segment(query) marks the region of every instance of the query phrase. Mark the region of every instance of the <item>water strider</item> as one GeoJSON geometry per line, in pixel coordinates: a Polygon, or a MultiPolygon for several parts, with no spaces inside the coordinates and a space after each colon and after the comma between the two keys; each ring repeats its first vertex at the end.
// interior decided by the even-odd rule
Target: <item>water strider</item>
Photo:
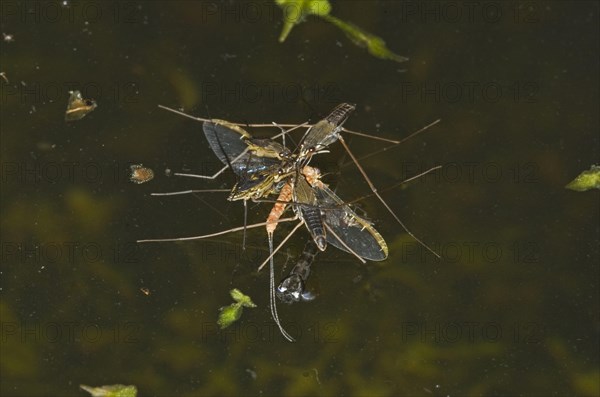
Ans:
{"type": "MultiPolygon", "coordinates": [[[[214,179],[230,167],[237,177],[237,181],[230,194],[229,200],[257,201],[272,194],[279,194],[266,222],[237,228],[204,236],[169,239],[139,240],[140,242],[157,241],[181,241],[205,238],[265,225],[267,229],[270,255],[259,268],[270,262],[270,299],[271,313],[283,336],[289,340],[294,340],[281,326],[276,309],[273,256],[302,224],[306,226],[317,248],[324,251],[327,242],[354,255],[363,262],[367,259],[376,261],[385,259],[389,253],[384,240],[368,221],[360,217],[321,181],[319,170],[307,165],[314,154],[325,152],[328,145],[340,140],[376,195],[389,211],[393,212],[380,196],[341,137],[341,131],[363,135],[342,127],[355,105],[343,104],[338,106],[329,116],[313,125],[307,123],[299,125],[249,125],[258,127],[275,126],[284,131],[274,137],[282,136],[297,128],[308,128],[297,148],[293,152],[272,139],[255,139],[240,124],[216,119],[211,120],[194,117],[166,107],[162,108],[202,122],[205,135],[212,150],[225,166],[211,176],[180,174],[175,175],[214,179]],[[278,223],[299,219],[298,224],[283,240],[277,248],[273,250],[273,234],[278,223]],[[292,206],[296,214],[294,218],[280,219],[287,206],[292,206]],[[293,127],[286,131],[282,127],[293,127]]],[[[166,194],[178,194],[192,192],[188,191],[166,194]]]]}

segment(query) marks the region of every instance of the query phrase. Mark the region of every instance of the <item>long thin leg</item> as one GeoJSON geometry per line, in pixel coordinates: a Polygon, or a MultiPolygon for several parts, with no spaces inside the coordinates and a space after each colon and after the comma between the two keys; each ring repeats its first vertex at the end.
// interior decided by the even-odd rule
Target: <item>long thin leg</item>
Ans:
{"type": "Polygon", "coordinates": [[[174,175],[178,176],[191,177],[205,179],[211,179],[211,180],[215,179],[229,168],[230,168],[230,164],[235,162],[236,161],[244,155],[245,155],[248,150],[248,148],[246,148],[246,149],[232,160],[226,165],[214,174],[211,176],[199,175],[195,174],[179,173],[174,173],[174,175]]]}
{"type": "Polygon", "coordinates": [[[215,179],[229,168],[228,164],[214,174],[210,176],[194,174],[180,173],[174,173],[172,174],[176,176],[191,177],[205,179],[215,179]]]}
{"type": "Polygon", "coordinates": [[[197,190],[189,190],[172,192],[158,193],[153,193],[149,194],[152,196],[166,196],[179,195],[197,193],[215,193],[230,192],[230,190],[228,189],[201,189],[197,190]]]}
{"type": "MultiPolygon", "coordinates": [[[[406,141],[420,133],[439,123],[442,119],[438,119],[422,128],[416,131],[404,138],[398,141],[393,145],[388,146],[358,158],[359,161],[366,159],[395,148],[400,144],[406,141]]],[[[354,162],[350,161],[340,165],[340,169],[354,162]]]]}
{"type": "MultiPolygon", "coordinates": [[[[389,191],[397,187],[419,178],[428,174],[443,167],[439,165],[431,168],[423,172],[393,185],[385,187],[386,188],[381,189],[381,192],[389,191]]],[[[373,196],[375,195],[371,193],[372,194],[365,195],[347,202],[344,204],[352,204],[373,196]]]]}
{"type": "Polygon", "coordinates": [[[246,241],[246,235],[247,227],[246,229],[247,223],[247,200],[243,200],[244,206],[244,227],[243,236],[242,247],[242,251],[245,251],[246,241]]]}
{"type": "MultiPolygon", "coordinates": [[[[292,127],[287,130],[284,130],[283,125],[274,122],[273,121],[272,126],[279,128],[281,131],[280,133],[271,137],[271,139],[275,139],[281,136],[283,137],[283,144],[285,147],[285,136],[291,132],[299,128],[307,128],[309,127],[308,122],[303,123],[292,127]]],[[[254,125],[249,125],[252,126],[256,126],[254,125]]]]}
{"type": "Polygon", "coordinates": [[[206,121],[210,121],[212,120],[193,116],[177,110],[172,108],[167,107],[159,104],[158,107],[160,108],[174,113],[194,120],[203,122],[206,121]]]}
{"type": "MultiPolygon", "coordinates": [[[[264,123],[249,124],[245,123],[235,123],[231,122],[231,124],[244,127],[245,126],[258,128],[267,127],[273,127],[274,124],[278,127],[291,128],[290,130],[284,131],[272,138],[276,138],[297,128],[309,128],[314,125],[307,122],[300,124],[290,124],[273,123],[268,124],[264,123]]],[[[402,142],[402,140],[399,141],[358,132],[344,128],[340,129],[347,133],[360,136],[392,143],[397,144],[402,142]]],[[[163,105],[157,105],[160,108],[191,119],[202,122],[212,120],[190,115],[172,108],[167,107],[163,105]]],[[[432,125],[440,121],[438,120],[432,124],[432,125]]]]}
{"type": "Polygon", "coordinates": [[[400,141],[394,140],[386,138],[368,134],[355,131],[344,128],[341,130],[349,134],[355,135],[372,139],[377,140],[383,141],[395,144],[398,144],[402,142],[400,141]]]}
{"type": "MultiPolygon", "coordinates": [[[[272,127],[275,125],[279,128],[283,127],[292,129],[284,131],[270,139],[274,139],[291,131],[298,128],[307,128],[312,126],[307,122],[300,124],[277,124],[273,123],[269,124],[254,124],[238,123],[230,122],[231,124],[243,127],[245,126],[254,127],[272,127]]],[[[190,115],[175,109],[162,105],[158,105],[159,108],[166,110],[171,112],[199,122],[212,121],[211,119],[207,119],[190,115]]]]}
{"type": "MultiPolygon", "coordinates": [[[[137,240],[138,243],[155,242],[185,241],[195,240],[208,238],[223,235],[229,233],[257,227],[265,226],[273,222],[262,222],[260,223],[238,227],[210,234],[197,236],[176,238],[155,239],[151,239],[137,240]]],[[[292,221],[297,220],[296,216],[291,218],[283,218],[276,221],[279,223],[292,221]]]]}
{"type": "Polygon", "coordinates": [[[438,258],[442,257],[434,251],[412,233],[397,216],[391,208],[385,201],[378,192],[376,188],[356,158],[350,150],[344,139],[340,135],[339,140],[346,150],[354,162],[367,183],[372,191],[386,208],[389,212],[409,235],[438,258]]]}
{"type": "MultiPolygon", "coordinates": [[[[443,167],[440,165],[436,166],[435,166],[423,172],[405,180],[401,182],[402,184],[407,183],[411,181],[419,178],[425,175],[438,169],[440,169],[443,167]]],[[[395,187],[395,186],[396,185],[392,186],[395,187]]]]}

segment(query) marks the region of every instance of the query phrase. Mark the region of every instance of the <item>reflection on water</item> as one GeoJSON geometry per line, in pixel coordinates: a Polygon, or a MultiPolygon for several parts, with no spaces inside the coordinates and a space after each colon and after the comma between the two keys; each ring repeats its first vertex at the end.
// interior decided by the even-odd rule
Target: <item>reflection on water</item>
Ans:
{"type": "MultiPolygon", "coordinates": [[[[142,395],[337,394],[368,395],[504,395],[523,394],[598,395],[598,191],[574,192],[563,188],[576,174],[598,162],[598,61],[598,6],[594,3],[490,3],[485,14],[478,4],[470,18],[461,4],[456,15],[436,2],[335,2],[335,15],[384,38],[389,47],[411,59],[402,64],[377,59],[351,44],[333,26],[312,18],[297,27],[282,45],[276,41],[281,28],[279,10],[264,3],[197,2],[39,3],[2,2],[2,32],[13,39],[1,41],[2,199],[2,395],[77,395],[79,385],[134,384],[142,395]],[[363,161],[363,166],[384,197],[411,231],[443,256],[440,261],[404,233],[372,196],[355,204],[372,220],[389,245],[390,257],[385,262],[362,265],[351,256],[333,248],[318,256],[311,269],[320,292],[314,301],[279,308],[283,325],[299,342],[291,344],[282,339],[270,318],[266,273],[254,271],[268,254],[263,228],[249,230],[246,251],[241,250],[241,232],[201,242],[136,244],[137,239],[199,235],[243,225],[243,206],[225,200],[225,192],[151,198],[150,192],[230,188],[236,180],[229,174],[213,182],[172,176],[172,172],[210,173],[221,167],[202,135],[200,124],[157,109],[158,104],[182,108],[195,115],[244,122],[298,123],[318,119],[343,100],[358,105],[345,127],[398,139],[441,117],[441,124],[407,142],[363,161]],[[222,332],[217,325],[218,308],[230,303],[229,290],[239,288],[259,306],[222,332]],[[79,121],[64,122],[65,103],[74,89],[99,106],[79,121]],[[154,170],[154,179],[138,186],[129,180],[134,163],[154,170]],[[386,191],[386,187],[438,164],[447,166],[405,186],[386,191]],[[249,3],[263,12],[250,19],[249,3]]],[[[368,195],[370,190],[341,148],[332,145],[330,154],[317,156],[313,164],[327,174],[322,178],[345,201],[368,195]]],[[[276,259],[280,279],[288,274],[308,235],[296,235],[276,259]]],[[[345,137],[359,158],[382,148],[387,144],[355,136],[345,137]]],[[[270,204],[250,204],[249,222],[264,222],[270,204]]],[[[281,227],[275,241],[280,241],[291,226],[281,227]]],[[[256,136],[277,133],[273,130],[251,130],[256,136]]]]}

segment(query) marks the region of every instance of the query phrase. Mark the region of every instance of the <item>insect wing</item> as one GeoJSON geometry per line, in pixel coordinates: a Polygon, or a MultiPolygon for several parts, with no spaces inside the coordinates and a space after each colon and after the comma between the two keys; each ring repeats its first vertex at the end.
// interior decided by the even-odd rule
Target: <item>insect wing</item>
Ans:
{"type": "MultiPolygon", "coordinates": [[[[253,152],[262,147],[266,147],[266,143],[261,140],[253,139],[249,133],[242,128],[226,121],[217,119],[203,122],[203,131],[211,148],[215,154],[223,164],[230,165],[237,176],[251,185],[261,182],[257,179],[265,179],[258,176],[251,175],[267,171],[281,163],[275,156],[265,157],[254,155],[253,152]]],[[[268,150],[274,150],[279,147],[273,144],[273,148],[269,147],[262,150],[264,153],[268,150]]],[[[250,187],[244,188],[238,190],[244,190],[250,187]]]]}
{"type": "Polygon", "coordinates": [[[350,113],[355,110],[356,106],[354,104],[342,103],[335,108],[326,118],[326,120],[333,124],[337,126],[341,126],[348,118],[350,113]]]}
{"type": "Polygon", "coordinates": [[[388,248],[383,238],[368,221],[360,217],[351,210],[333,191],[321,183],[319,186],[314,186],[316,196],[322,211],[324,222],[334,233],[326,233],[327,242],[344,251],[349,252],[344,244],[362,258],[373,261],[381,261],[387,258],[388,254],[388,248]]]}
{"type": "Polygon", "coordinates": [[[306,149],[314,148],[316,150],[320,150],[336,141],[339,137],[339,132],[342,128],[343,123],[346,121],[350,114],[355,108],[355,106],[347,103],[342,103],[335,108],[326,118],[318,122],[308,130],[305,138],[302,143],[302,146],[306,149]]]}
{"type": "Polygon", "coordinates": [[[238,173],[239,178],[230,195],[229,200],[235,200],[255,198],[263,197],[276,191],[280,186],[274,182],[274,174],[268,170],[263,172],[255,173],[246,173],[242,172],[238,173]]]}
{"type": "Polygon", "coordinates": [[[283,145],[271,139],[257,138],[247,139],[247,143],[251,150],[254,151],[257,156],[262,157],[272,158],[276,158],[280,160],[287,159],[291,156],[290,150],[283,145]]]}
{"type": "Polygon", "coordinates": [[[228,164],[241,155],[247,150],[248,146],[244,140],[251,137],[249,133],[240,127],[222,120],[213,120],[203,122],[203,130],[207,140],[211,148],[215,154],[223,164],[228,164]]]}

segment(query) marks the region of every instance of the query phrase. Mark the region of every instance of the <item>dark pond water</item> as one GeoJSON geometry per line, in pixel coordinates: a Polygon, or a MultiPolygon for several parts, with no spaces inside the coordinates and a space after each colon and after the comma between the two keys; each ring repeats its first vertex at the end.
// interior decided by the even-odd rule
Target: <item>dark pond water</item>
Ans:
{"type": "MultiPolygon", "coordinates": [[[[272,2],[26,2],[2,1],[1,18],[1,109],[2,214],[1,395],[85,395],[78,385],[135,384],[143,395],[435,395],[599,395],[599,193],[566,191],[564,184],[599,160],[598,35],[599,8],[597,2],[441,2],[357,1],[333,3],[333,14],[383,38],[391,50],[410,58],[405,64],[378,59],[349,41],[339,29],[314,17],[297,26],[283,44],[278,43],[282,13],[272,2]],[[241,251],[242,233],[193,242],[137,244],[137,239],[199,235],[243,225],[243,206],[220,193],[151,198],[150,192],[231,187],[236,180],[230,173],[215,181],[165,176],[164,170],[210,173],[220,166],[207,144],[198,123],[158,109],[158,104],[181,108],[195,115],[252,123],[298,123],[321,118],[342,101],[358,104],[346,127],[398,140],[437,119],[443,120],[427,132],[361,163],[406,227],[443,256],[440,261],[409,237],[378,200],[369,197],[356,203],[386,239],[391,252],[387,261],[362,265],[353,257],[332,247],[319,256],[311,286],[319,295],[313,302],[279,307],[279,317],[298,342],[287,343],[274,326],[268,306],[268,272],[255,272],[268,253],[263,229],[249,230],[247,251],[241,251]],[[227,291],[236,287],[252,297],[258,308],[246,310],[237,324],[221,332],[216,323],[219,308],[232,302],[227,291]],[[75,89],[98,102],[98,108],[79,121],[63,121],[69,90],[75,89]],[[151,167],[157,175],[150,183],[136,185],[127,180],[130,163],[151,167]],[[399,188],[383,189],[439,163],[444,169],[399,188]]],[[[330,175],[323,177],[348,202],[371,192],[338,144],[331,151],[312,162],[330,175]]],[[[284,275],[308,237],[301,229],[276,258],[278,279],[284,275]]],[[[347,135],[350,146],[359,158],[390,144],[347,135]]],[[[271,204],[250,204],[248,222],[263,222],[271,204]]],[[[279,242],[291,226],[282,226],[275,239],[279,242]]],[[[267,136],[275,130],[254,130],[253,134],[267,136]]]]}

